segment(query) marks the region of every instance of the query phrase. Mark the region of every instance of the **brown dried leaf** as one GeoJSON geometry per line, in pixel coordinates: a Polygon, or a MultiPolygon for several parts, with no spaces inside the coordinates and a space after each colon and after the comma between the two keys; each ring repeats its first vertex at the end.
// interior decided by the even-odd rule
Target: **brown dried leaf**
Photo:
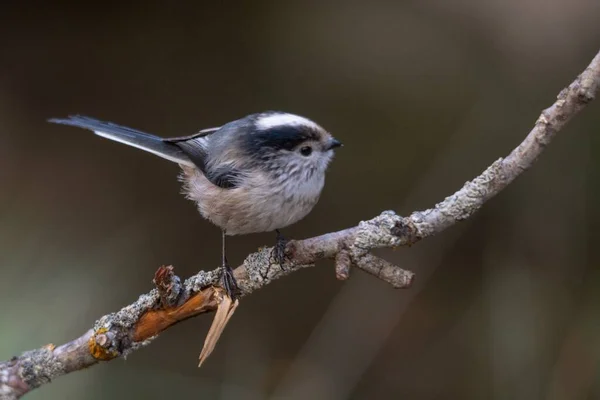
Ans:
{"type": "Polygon", "coordinates": [[[208,332],[201,352],[199,356],[199,363],[198,367],[201,367],[202,365],[210,355],[214,349],[220,337],[226,326],[239,304],[239,300],[237,298],[234,302],[227,294],[223,294],[221,300],[218,305],[212,324],[208,332]]]}

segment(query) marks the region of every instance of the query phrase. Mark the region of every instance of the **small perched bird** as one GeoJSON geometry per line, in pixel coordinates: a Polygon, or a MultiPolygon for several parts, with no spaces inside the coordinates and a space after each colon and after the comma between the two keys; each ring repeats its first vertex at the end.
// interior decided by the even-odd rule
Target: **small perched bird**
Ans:
{"type": "Polygon", "coordinates": [[[285,252],[285,240],[278,230],[303,219],[316,205],[324,185],[326,169],[333,156],[333,150],[342,144],[316,123],[304,117],[283,112],[269,111],[250,115],[221,126],[202,130],[191,136],[162,138],[123,126],[83,116],[70,116],[64,119],[49,119],[50,122],[74,126],[90,130],[100,136],[144,150],[180,165],[182,172],[180,176],[186,196],[195,202],[202,216],[222,229],[222,272],[223,286],[231,297],[235,297],[238,288],[225,254],[225,236],[274,231],[278,232],[275,255],[281,266],[285,252]]]}

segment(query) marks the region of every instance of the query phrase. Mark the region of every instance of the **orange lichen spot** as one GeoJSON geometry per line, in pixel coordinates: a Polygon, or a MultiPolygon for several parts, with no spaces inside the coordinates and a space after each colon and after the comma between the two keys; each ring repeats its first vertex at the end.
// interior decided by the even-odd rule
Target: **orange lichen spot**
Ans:
{"type": "Polygon", "coordinates": [[[104,361],[107,361],[117,357],[118,355],[117,351],[110,350],[109,345],[107,345],[106,336],[108,330],[105,328],[100,328],[91,336],[88,342],[88,347],[91,355],[96,359],[104,361]]]}
{"type": "Polygon", "coordinates": [[[57,347],[54,344],[50,343],[46,345],[45,344],[44,348],[51,352],[55,350],[54,349],[57,347]]]}

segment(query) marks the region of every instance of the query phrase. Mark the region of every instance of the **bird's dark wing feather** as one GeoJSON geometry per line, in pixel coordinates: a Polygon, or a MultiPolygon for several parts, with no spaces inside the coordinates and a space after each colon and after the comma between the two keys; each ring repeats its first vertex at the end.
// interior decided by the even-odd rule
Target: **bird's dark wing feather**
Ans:
{"type": "Polygon", "coordinates": [[[230,166],[225,166],[223,167],[218,167],[207,172],[205,175],[209,181],[218,186],[224,189],[231,189],[235,188],[239,186],[242,175],[240,171],[230,166]]]}
{"type": "Polygon", "coordinates": [[[180,148],[201,171],[206,175],[206,159],[207,155],[205,146],[207,144],[201,139],[219,130],[221,128],[219,127],[204,129],[192,135],[167,138],[162,138],[163,142],[175,145],[175,146],[180,148]]]}
{"type": "Polygon", "coordinates": [[[206,160],[207,154],[206,149],[203,143],[199,139],[184,140],[172,142],[167,139],[163,140],[168,143],[171,143],[181,149],[183,153],[187,155],[190,160],[206,175],[206,160]]]}

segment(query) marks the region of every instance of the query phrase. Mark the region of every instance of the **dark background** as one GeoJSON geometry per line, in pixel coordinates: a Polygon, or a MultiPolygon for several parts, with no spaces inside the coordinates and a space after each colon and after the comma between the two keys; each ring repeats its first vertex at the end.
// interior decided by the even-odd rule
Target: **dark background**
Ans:
{"type": "MultiPolygon", "coordinates": [[[[0,360],[50,342],[60,344],[82,334],[100,316],[129,303],[151,288],[153,273],[160,264],[173,264],[182,277],[219,265],[219,230],[199,217],[193,204],[180,196],[176,165],[135,149],[101,139],[88,132],[45,123],[48,118],[80,113],[166,136],[181,136],[266,109],[283,110],[311,117],[345,143],[330,168],[321,202],[305,220],[284,231],[290,237],[303,238],[351,226],[390,208],[402,214],[431,207],[522,141],[544,107],[581,72],[600,48],[600,3],[596,0],[464,0],[308,2],[300,1],[204,2],[182,6],[139,2],[68,4],[3,3],[0,12],[0,360]]],[[[31,399],[221,398],[226,399],[292,398],[297,399],[579,399],[600,397],[600,277],[598,235],[600,103],[593,103],[554,140],[533,169],[488,203],[475,217],[413,247],[381,252],[381,256],[417,273],[416,286],[402,292],[356,270],[348,282],[336,282],[331,261],[295,274],[245,298],[211,358],[201,370],[195,366],[211,317],[199,317],[172,328],[150,346],[128,357],[69,375],[29,395],[31,399]]],[[[256,248],[274,243],[272,233],[230,239],[229,260],[235,265],[256,248]]]]}

